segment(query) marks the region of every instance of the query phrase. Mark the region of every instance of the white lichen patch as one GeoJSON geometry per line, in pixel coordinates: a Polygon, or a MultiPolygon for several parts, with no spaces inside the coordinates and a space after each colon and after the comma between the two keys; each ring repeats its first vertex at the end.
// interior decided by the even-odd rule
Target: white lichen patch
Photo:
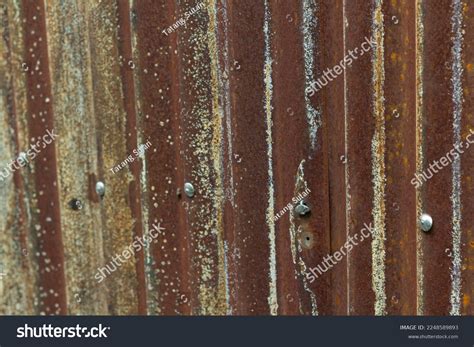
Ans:
{"type": "MultiPolygon", "coordinates": [[[[416,145],[417,149],[416,156],[416,171],[418,175],[421,175],[423,168],[424,155],[423,148],[423,56],[424,46],[423,42],[424,38],[424,33],[422,9],[422,0],[417,0],[416,7],[416,83],[417,87],[416,96],[416,145]]],[[[417,275],[417,315],[424,315],[424,284],[423,261],[422,235],[415,229],[417,248],[417,255],[416,259],[417,275]]],[[[419,188],[416,191],[416,204],[417,216],[421,216],[423,212],[423,204],[419,188]]]]}
{"type": "MultiPolygon", "coordinates": [[[[304,56],[305,80],[305,90],[314,82],[314,71],[315,67],[314,65],[315,45],[314,38],[318,24],[316,14],[319,9],[316,2],[312,0],[303,0],[303,19],[302,24],[304,56]]],[[[317,132],[321,124],[321,110],[314,108],[307,93],[305,92],[305,98],[306,114],[308,125],[309,138],[312,151],[315,149],[317,137],[317,132]]]]}
{"type": "MultiPolygon", "coordinates": [[[[450,315],[460,315],[461,303],[461,212],[461,157],[458,156],[453,159],[452,168],[452,193],[451,197],[452,203],[452,248],[451,293],[450,300],[451,306],[450,315]]],[[[451,79],[452,85],[453,119],[453,146],[458,149],[462,142],[461,137],[463,102],[462,77],[463,71],[462,52],[463,38],[462,27],[463,23],[462,4],[462,0],[454,0],[452,6],[453,12],[451,20],[453,36],[452,59],[452,75],[451,79]]]]}
{"type": "Polygon", "coordinates": [[[265,42],[264,83],[265,88],[264,105],[266,119],[267,133],[266,141],[267,145],[268,169],[268,204],[266,214],[266,219],[269,230],[269,243],[270,247],[269,262],[270,279],[268,301],[271,315],[277,315],[278,311],[277,290],[276,252],[276,241],[274,215],[275,215],[273,162],[273,140],[272,129],[273,125],[272,114],[273,109],[272,106],[273,88],[272,75],[272,66],[273,62],[271,54],[271,39],[270,24],[271,18],[268,0],[265,0],[265,8],[264,25],[263,29],[265,42]]]}
{"type": "Polygon", "coordinates": [[[385,80],[384,61],[384,25],[382,8],[383,4],[383,0],[377,0],[373,20],[373,25],[372,29],[376,45],[372,56],[373,72],[372,80],[374,96],[373,105],[373,109],[375,121],[375,132],[372,141],[372,169],[373,191],[374,189],[372,214],[374,221],[374,232],[372,242],[372,283],[375,294],[375,298],[374,311],[376,315],[382,315],[386,314],[385,271],[385,187],[386,183],[385,170],[385,115],[384,84],[385,80]]]}

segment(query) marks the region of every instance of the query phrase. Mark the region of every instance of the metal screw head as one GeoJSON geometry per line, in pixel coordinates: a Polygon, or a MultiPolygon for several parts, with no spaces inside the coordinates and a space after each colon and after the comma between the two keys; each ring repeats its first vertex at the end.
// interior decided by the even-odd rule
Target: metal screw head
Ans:
{"type": "Polygon", "coordinates": [[[71,207],[71,209],[78,211],[76,210],[81,210],[83,207],[82,202],[80,200],[74,198],[69,202],[69,206],[71,207]]]}
{"type": "Polygon", "coordinates": [[[194,196],[195,192],[195,190],[192,184],[188,182],[187,181],[184,185],[184,191],[186,195],[190,198],[192,198],[194,196]]]}
{"type": "Polygon", "coordinates": [[[432,217],[428,214],[425,213],[421,215],[420,220],[420,225],[421,229],[425,232],[429,232],[431,229],[433,225],[433,221],[432,217]]]}
{"type": "Polygon", "coordinates": [[[105,194],[105,185],[102,181],[98,181],[96,184],[95,189],[97,194],[101,197],[103,197],[105,194]]]}
{"type": "Polygon", "coordinates": [[[302,199],[295,207],[294,209],[295,213],[300,214],[298,215],[303,216],[309,213],[310,212],[310,208],[302,199]]]}

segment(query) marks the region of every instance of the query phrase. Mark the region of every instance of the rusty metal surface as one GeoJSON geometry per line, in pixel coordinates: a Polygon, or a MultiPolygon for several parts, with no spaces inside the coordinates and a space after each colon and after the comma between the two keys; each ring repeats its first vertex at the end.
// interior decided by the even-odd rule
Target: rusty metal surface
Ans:
{"type": "Polygon", "coordinates": [[[473,128],[474,5],[466,0],[258,0],[115,0],[0,0],[0,172],[53,128],[58,137],[25,165],[0,180],[0,314],[305,315],[472,315],[474,234],[472,173],[474,154],[469,148],[417,189],[410,181],[464,140],[473,128]],[[312,96],[306,89],[368,37],[375,45],[312,96]],[[359,233],[366,223],[376,230],[369,239],[355,246],[314,282],[306,274],[359,233]],[[159,223],[163,230],[98,283],[97,272],[159,223]],[[304,216],[282,209],[304,194],[311,212],[304,216]],[[419,227],[419,216],[426,211],[435,220],[432,230],[424,234],[419,227]],[[145,143],[152,145],[122,169],[114,169],[145,143]],[[185,182],[194,185],[195,195],[189,198],[184,189],[185,182]],[[96,191],[97,181],[106,184],[103,198],[96,191]]]}

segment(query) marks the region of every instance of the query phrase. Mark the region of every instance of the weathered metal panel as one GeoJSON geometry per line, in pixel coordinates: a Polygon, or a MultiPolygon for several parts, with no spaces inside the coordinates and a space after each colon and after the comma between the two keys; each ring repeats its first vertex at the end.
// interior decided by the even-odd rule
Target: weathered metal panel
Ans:
{"type": "Polygon", "coordinates": [[[468,149],[417,189],[411,180],[463,141],[474,127],[472,111],[473,9],[469,1],[347,0],[250,1],[222,0],[148,0],[58,1],[0,0],[0,91],[0,171],[53,128],[59,136],[33,159],[0,182],[0,281],[0,312],[5,314],[302,315],[472,314],[472,169],[474,155],[468,149]],[[100,282],[97,274],[157,224],[163,228],[100,282]],[[368,39],[372,40],[371,48],[330,79],[327,72],[368,39]],[[360,235],[364,224],[373,226],[373,235],[347,250],[347,241],[360,235]],[[418,218],[424,211],[434,218],[434,226],[428,234],[420,231],[418,218]],[[302,216],[294,212],[295,201],[302,197],[312,212],[302,216]],[[326,270],[313,282],[308,270],[326,262],[326,270]],[[342,258],[329,265],[327,256],[345,248],[342,258]],[[327,83],[311,94],[307,88],[324,77],[327,83]],[[194,185],[192,198],[184,190],[185,182],[194,185]],[[96,190],[97,182],[106,184],[103,197],[96,190]],[[135,155],[143,144],[150,144],[141,154],[135,155]]]}
{"type": "MultiPolygon", "coordinates": [[[[421,3],[419,15],[423,18],[423,34],[421,38],[423,46],[422,62],[418,69],[422,69],[422,82],[423,93],[420,97],[422,105],[421,117],[423,156],[423,164],[425,168],[431,163],[438,160],[452,149],[461,131],[459,102],[456,98],[457,80],[457,60],[463,58],[453,49],[458,40],[461,28],[454,28],[454,23],[462,17],[459,1],[442,1],[437,3],[427,2],[421,3]]],[[[419,310],[425,314],[460,314],[458,304],[459,270],[457,263],[460,259],[458,238],[460,218],[460,204],[459,197],[462,193],[459,185],[460,163],[464,157],[454,160],[452,166],[437,173],[429,172],[434,176],[422,186],[421,195],[422,209],[429,212],[436,221],[432,233],[424,235],[421,239],[421,255],[422,272],[420,279],[420,297],[419,310]]]]}
{"type": "Polygon", "coordinates": [[[385,154],[386,178],[385,199],[386,219],[385,223],[386,233],[385,249],[386,265],[385,270],[386,310],[387,314],[417,314],[416,307],[416,258],[417,211],[416,206],[416,191],[410,182],[416,169],[416,119],[416,94],[413,89],[416,82],[415,66],[416,50],[415,20],[416,8],[416,3],[412,1],[398,1],[394,3],[384,3],[382,9],[384,16],[385,29],[384,42],[384,90],[383,95],[385,102],[385,141],[386,147],[385,154]]]}
{"type": "MultiPolygon", "coordinates": [[[[345,85],[345,78],[339,78],[326,86],[321,92],[322,101],[320,105],[323,123],[328,143],[328,174],[330,178],[328,182],[329,191],[330,231],[330,249],[340,248],[347,240],[346,179],[347,157],[346,148],[345,85]]],[[[344,23],[345,5],[342,0],[332,3],[324,1],[320,3],[320,19],[321,45],[326,42],[332,44],[326,44],[319,49],[321,59],[319,71],[337,64],[341,61],[341,55],[345,48],[344,37],[345,27],[344,23]]],[[[330,300],[331,314],[344,315],[348,314],[348,260],[346,256],[329,274],[331,283],[327,290],[332,296],[330,300]]]]}
{"type": "MultiPolygon", "coordinates": [[[[380,179],[384,179],[383,163],[384,165],[383,150],[372,151],[372,146],[383,146],[383,130],[380,123],[380,94],[380,90],[375,88],[375,83],[383,83],[375,69],[384,67],[379,65],[372,67],[371,54],[364,56],[345,72],[344,111],[346,148],[347,157],[346,182],[347,236],[354,236],[363,228],[363,224],[383,218],[384,201],[380,201],[375,191],[376,183],[380,193],[380,179]],[[376,176],[372,177],[375,170],[377,170],[376,176]]],[[[383,282],[383,272],[379,268],[372,268],[372,259],[374,255],[372,245],[368,241],[357,246],[348,257],[348,306],[347,310],[349,314],[373,314],[376,303],[381,306],[381,299],[375,296],[381,294],[380,282],[376,290],[373,283],[374,275],[383,282]],[[373,271],[366,271],[369,267],[373,271]]],[[[374,3],[368,2],[359,2],[357,6],[350,6],[346,3],[343,4],[344,16],[344,51],[358,47],[365,38],[376,34],[372,31],[375,12],[374,3]]],[[[379,242],[385,229],[379,227],[373,242],[379,242]]],[[[375,50],[372,58],[380,62],[375,50]]],[[[378,255],[383,255],[383,249],[379,249],[378,255]]],[[[376,48],[380,48],[379,41],[376,48]]],[[[378,308],[383,311],[383,306],[378,308]]]]}
{"type": "MultiPolygon", "coordinates": [[[[56,153],[57,144],[53,142],[50,146],[41,149],[37,154],[30,176],[33,192],[31,197],[36,206],[28,211],[31,216],[31,223],[28,229],[28,236],[34,246],[27,251],[33,255],[37,270],[38,284],[35,304],[40,314],[63,314],[67,312],[65,271],[66,273],[65,248],[59,202],[59,177],[64,178],[60,174],[56,153]]],[[[29,143],[36,143],[49,131],[55,130],[55,119],[53,111],[53,92],[58,97],[52,85],[52,77],[50,69],[50,58],[48,54],[48,41],[46,25],[46,15],[44,4],[40,2],[33,4],[25,0],[21,5],[22,14],[17,25],[22,25],[24,50],[23,55],[23,62],[26,66],[26,99],[27,107],[26,118],[29,143]]]]}

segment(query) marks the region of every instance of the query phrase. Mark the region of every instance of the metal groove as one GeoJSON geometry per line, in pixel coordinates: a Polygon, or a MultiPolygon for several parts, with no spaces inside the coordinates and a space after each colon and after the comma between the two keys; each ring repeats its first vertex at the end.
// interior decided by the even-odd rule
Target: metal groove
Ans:
{"type": "Polygon", "coordinates": [[[474,244],[472,167],[474,156],[469,148],[421,184],[416,180],[454,147],[461,145],[474,127],[472,94],[474,89],[473,6],[464,0],[436,1],[259,0],[150,0],[58,1],[0,0],[0,314],[136,315],[458,315],[474,313],[472,301],[474,244]],[[59,135],[25,165],[12,166],[25,158],[30,147],[52,129],[59,135]],[[366,225],[372,225],[374,232],[359,243],[348,246],[366,225]],[[432,228],[424,233],[418,223],[423,213],[432,216],[432,228]],[[163,228],[154,237],[136,245],[157,223],[163,228]],[[374,42],[365,54],[351,55],[367,40],[374,42]]]}

